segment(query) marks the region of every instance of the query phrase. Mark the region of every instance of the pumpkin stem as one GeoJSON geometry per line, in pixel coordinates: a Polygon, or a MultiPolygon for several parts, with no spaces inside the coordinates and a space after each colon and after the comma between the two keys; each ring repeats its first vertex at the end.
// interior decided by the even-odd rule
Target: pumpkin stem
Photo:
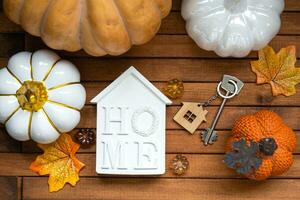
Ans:
{"type": "Polygon", "coordinates": [[[276,142],[275,139],[271,138],[264,138],[259,141],[259,146],[260,152],[262,152],[264,154],[268,156],[272,156],[278,147],[276,142]]]}

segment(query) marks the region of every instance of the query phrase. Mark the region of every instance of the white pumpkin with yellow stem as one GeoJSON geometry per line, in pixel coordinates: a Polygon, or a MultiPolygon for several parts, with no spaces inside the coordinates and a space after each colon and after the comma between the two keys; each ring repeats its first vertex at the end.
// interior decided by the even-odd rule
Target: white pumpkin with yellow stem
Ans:
{"type": "Polygon", "coordinates": [[[56,140],[62,132],[69,132],[80,122],[80,109],[84,106],[86,98],[86,93],[84,88],[80,83],[80,74],[76,67],[70,62],[66,60],[62,60],[54,52],[46,50],[40,50],[34,53],[26,52],[20,52],[11,57],[6,68],[0,69],[0,122],[4,124],[10,136],[19,141],[25,141],[31,139],[42,144],[50,143],[56,140]]]}

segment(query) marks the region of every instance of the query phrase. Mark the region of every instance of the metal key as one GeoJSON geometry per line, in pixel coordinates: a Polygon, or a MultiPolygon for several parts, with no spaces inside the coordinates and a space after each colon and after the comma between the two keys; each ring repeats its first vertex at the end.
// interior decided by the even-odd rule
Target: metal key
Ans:
{"type": "Polygon", "coordinates": [[[229,92],[234,93],[235,89],[235,85],[230,82],[230,80],[234,81],[236,83],[237,87],[237,93],[235,94],[239,94],[244,85],[244,83],[235,77],[233,76],[228,75],[224,75],[223,78],[221,86],[225,91],[231,91],[229,92]]]}
{"type": "Polygon", "coordinates": [[[241,81],[235,77],[227,75],[224,75],[222,82],[219,83],[217,91],[219,96],[223,98],[223,100],[212,124],[210,128],[208,128],[202,132],[202,140],[206,146],[209,144],[213,144],[217,139],[217,132],[214,130],[218,122],[224,107],[227,100],[228,99],[232,98],[239,93],[244,85],[242,81],[241,81]],[[220,89],[222,87],[226,92],[225,96],[222,94],[220,89]]]}

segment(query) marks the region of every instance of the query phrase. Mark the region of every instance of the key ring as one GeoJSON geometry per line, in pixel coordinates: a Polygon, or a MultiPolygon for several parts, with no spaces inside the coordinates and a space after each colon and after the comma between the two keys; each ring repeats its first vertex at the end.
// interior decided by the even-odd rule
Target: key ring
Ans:
{"type": "Polygon", "coordinates": [[[225,99],[229,99],[234,97],[237,93],[238,91],[238,87],[235,81],[231,80],[228,81],[234,85],[234,89],[235,89],[232,95],[226,96],[222,94],[220,89],[222,84],[222,82],[219,83],[217,88],[217,92],[219,96],[225,99]]]}

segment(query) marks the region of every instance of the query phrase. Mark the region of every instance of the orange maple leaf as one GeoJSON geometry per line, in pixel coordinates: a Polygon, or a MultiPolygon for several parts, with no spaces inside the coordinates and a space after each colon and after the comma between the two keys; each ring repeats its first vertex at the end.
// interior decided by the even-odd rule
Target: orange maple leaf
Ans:
{"type": "Polygon", "coordinates": [[[57,191],[63,188],[66,183],[70,183],[74,187],[79,180],[78,173],[85,165],[78,160],[75,155],[80,146],[72,141],[72,139],[70,135],[63,133],[56,142],[49,144],[37,144],[44,152],[44,154],[37,156],[36,160],[30,164],[30,169],[35,172],[36,172],[40,175],[45,175],[49,174],[48,185],[49,183],[49,191],[52,192],[57,191]]]}
{"type": "Polygon", "coordinates": [[[252,70],[257,76],[257,84],[262,84],[267,83],[271,84],[273,96],[276,96],[282,94],[286,96],[290,96],[295,94],[296,90],[295,86],[300,82],[300,68],[296,68],[295,64],[297,60],[296,57],[296,50],[295,46],[288,46],[287,48],[283,48],[276,54],[272,47],[268,46],[263,49],[259,51],[259,60],[251,62],[252,70]]]}

